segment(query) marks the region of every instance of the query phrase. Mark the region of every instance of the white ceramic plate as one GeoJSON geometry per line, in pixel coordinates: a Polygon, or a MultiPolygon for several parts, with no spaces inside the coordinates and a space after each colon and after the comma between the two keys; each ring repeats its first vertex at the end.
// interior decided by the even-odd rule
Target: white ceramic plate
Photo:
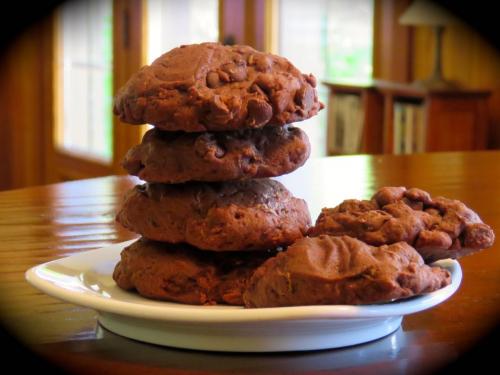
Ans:
{"type": "Polygon", "coordinates": [[[443,260],[436,263],[452,272],[452,283],[443,289],[425,295],[384,304],[357,306],[343,305],[310,306],[246,309],[241,307],[223,306],[199,306],[148,300],[134,293],[122,290],[116,286],[112,278],[113,270],[120,257],[120,251],[134,240],[95,250],[89,251],[36,266],[26,272],[26,279],[35,287],[49,295],[65,301],[97,310],[99,314],[99,322],[108,329],[123,336],[151,343],[183,348],[222,351],[257,352],[310,350],[341,347],[370,341],[392,333],[400,326],[403,316],[430,308],[449,298],[459,287],[463,275],[459,263],[453,260],[443,260]]]}

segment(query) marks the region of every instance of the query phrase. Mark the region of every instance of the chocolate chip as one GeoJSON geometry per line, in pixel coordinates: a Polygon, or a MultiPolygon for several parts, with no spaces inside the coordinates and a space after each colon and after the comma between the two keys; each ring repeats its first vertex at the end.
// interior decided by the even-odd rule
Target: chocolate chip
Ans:
{"type": "Polygon", "coordinates": [[[304,108],[307,112],[314,104],[314,89],[313,89],[309,86],[304,86],[297,90],[294,97],[294,102],[302,108],[304,108]]]}
{"type": "Polygon", "coordinates": [[[246,79],[247,75],[246,67],[238,67],[238,68],[231,72],[230,74],[232,81],[239,82],[240,82],[246,79]]]}
{"type": "Polygon", "coordinates": [[[261,55],[256,58],[255,57],[255,62],[256,70],[263,72],[267,72],[271,68],[271,64],[270,60],[267,56],[261,55]]]}
{"type": "Polygon", "coordinates": [[[250,98],[247,104],[247,110],[248,114],[246,124],[251,127],[260,127],[268,123],[272,116],[273,110],[270,104],[263,100],[261,100],[254,98],[250,98]]]}
{"type": "Polygon", "coordinates": [[[274,92],[271,98],[275,111],[279,113],[283,112],[287,109],[289,102],[289,98],[290,100],[288,93],[287,93],[283,91],[277,91],[275,92],[274,92]]]}
{"type": "Polygon", "coordinates": [[[222,70],[228,74],[231,79],[231,81],[239,82],[245,80],[247,76],[246,64],[245,61],[241,60],[234,63],[230,63],[224,64],[221,68],[222,70]]]}
{"type": "Polygon", "coordinates": [[[224,82],[230,82],[231,80],[230,75],[226,72],[224,71],[220,71],[218,72],[220,80],[224,82]]]}
{"type": "Polygon", "coordinates": [[[259,93],[262,97],[266,97],[267,95],[257,84],[253,83],[248,89],[249,92],[251,93],[256,92],[254,93],[259,93]]]}
{"type": "Polygon", "coordinates": [[[224,124],[231,120],[232,116],[230,111],[219,95],[215,95],[209,103],[209,112],[206,119],[214,124],[224,124]]]}
{"type": "Polygon", "coordinates": [[[274,81],[272,76],[268,74],[259,74],[254,82],[255,86],[256,85],[264,92],[269,96],[273,90],[274,85],[274,81]]]}
{"type": "Polygon", "coordinates": [[[219,87],[221,84],[220,80],[219,75],[217,72],[213,71],[207,74],[206,82],[208,87],[213,88],[219,87]]]}

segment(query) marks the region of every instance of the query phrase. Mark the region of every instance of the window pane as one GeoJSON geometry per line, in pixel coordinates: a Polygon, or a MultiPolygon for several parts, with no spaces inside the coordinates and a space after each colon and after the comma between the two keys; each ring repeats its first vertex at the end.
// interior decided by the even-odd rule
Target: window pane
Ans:
{"type": "Polygon", "coordinates": [[[372,77],[372,51],[373,29],[373,0],[336,0],[338,1],[327,1],[327,20],[326,45],[325,55],[326,63],[324,77],[331,80],[366,81],[372,77]]]}
{"type": "Polygon", "coordinates": [[[164,53],[182,44],[188,44],[205,42],[218,40],[218,0],[148,0],[148,63],[150,63],[155,59],[164,53]]]}
{"type": "Polygon", "coordinates": [[[60,72],[61,92],[61,115],[60,134],[56,141],[57,146],[61,149],[83,156],[108,162],[112,160],[112,0],[83,1],[69,2],[62,5],[61,9],[60,64],[62,68],[60,72]]]}
{"type": "MultiPolygon", "coordinates": [[[[305,7],[303,0],[280,0],[280,38],[279,42],[280,54],[288,58],[302,71],[306,73],[312,73],[318,78],[318,82],[329,80],[367,81],[372,75],[373,4],[373,0],[310,0],[305,7]]],[[[297,125],[304,129],[311,141],[313,156],[326,156],[326,110],[322,110],[319,115],[297,125]]],[[[328,91],[324,85],[319,84],[318,88],[321,102],[327,104],[328,91]]]]}

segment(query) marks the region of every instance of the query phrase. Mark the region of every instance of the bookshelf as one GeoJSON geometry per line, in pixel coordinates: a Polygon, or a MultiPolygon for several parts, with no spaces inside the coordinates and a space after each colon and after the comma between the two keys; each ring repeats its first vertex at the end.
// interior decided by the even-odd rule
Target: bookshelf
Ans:
{"type": "Polygon", "coordinates": [[[378,80],[374,80],[364,84],[350,85],[342,83],[323,82],[329,89],[328,112],[328,151],[330,155],[361,153],[386,153],[405,154],[419,152],[473,150],[486,149],[488,124],[488,99],[491,94],[489,90],[427,90],[410,85],[378,80]]]}
{"type": "Polygon", "coordinates": [[[376,91],[374,87],[367,85],[347,85],[331,83],[323,83],[329,88],[328,109],[327,149],[329,154],[365,153],[374,154],[383,152],[383,103],[382,96],[376,91]],[[358,139],[357,151],[350,153],[348,148],[342,147],[342,139],[338,139],[341,133],[346,140],[351,133],[358,139]],[[354,132],[343,131],[339,131],[339,127],[349,128],[348,118],[354,118],[359,121],[354,132]],[[349,107],[335,104],[340,102],[353,102],[356,97],[359,105],[349,107]],[[358,114],[340,113],[338,111],[339,107],[346,112],[353,107],[359,107],[358,114]],[[339,115],[344,118],[341,125],[338,124],[339,115]]]}

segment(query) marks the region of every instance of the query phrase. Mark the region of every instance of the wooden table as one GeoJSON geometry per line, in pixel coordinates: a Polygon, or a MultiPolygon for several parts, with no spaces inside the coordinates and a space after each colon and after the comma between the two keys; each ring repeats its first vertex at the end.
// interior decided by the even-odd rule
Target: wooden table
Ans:
{"type": "MultiPolygon", "coordinates": [[[[500,246],[498,240],[493,248],[460,260],[464,275],[461,287],[450,299],[432,309],[404,317],[402,328],[389,336],[373,342],[343,349],[299,353],[261,354],[215,353],[173,349],[140,343],[113,334],[97,324],[95,311],[56,300],[37,291],[24,280],[24,272],[30,267],[51,260],[130,239],[135,236],[115,225],[114,214],[123,193],[138,181],[129,177],[107,177],[4,192],[0,192],[0,278],[1,296],[0,311],[3,326],[13,335],[48,362],[75,373],[124,374],[157,374],[167,370],[171,373],[207,373],[230,372],[263,373],[319,373],[336,371],[340,373],[422,373],[469,358],[465,353],[477,347],[486,336],[496,328],[500,314],[500,246]]],[[[282,179],[293,192],[307,198],[314,219],[321,206],[332,206],[347,198],[368,198],[379,186],[394,185],[417,186],[437,195],[460,199],[479,213],[483,220],[500,233],[500,152],[485,152],[424,154],[407,156],[356,156],[309,160],[305,167],[282,179]]],[[[25,366],[28,360],[41,366],[32,353],[16,364],[17,368],[25,366]]],[[[11,342],[10,351],[19,350],[11,342]]]]}

